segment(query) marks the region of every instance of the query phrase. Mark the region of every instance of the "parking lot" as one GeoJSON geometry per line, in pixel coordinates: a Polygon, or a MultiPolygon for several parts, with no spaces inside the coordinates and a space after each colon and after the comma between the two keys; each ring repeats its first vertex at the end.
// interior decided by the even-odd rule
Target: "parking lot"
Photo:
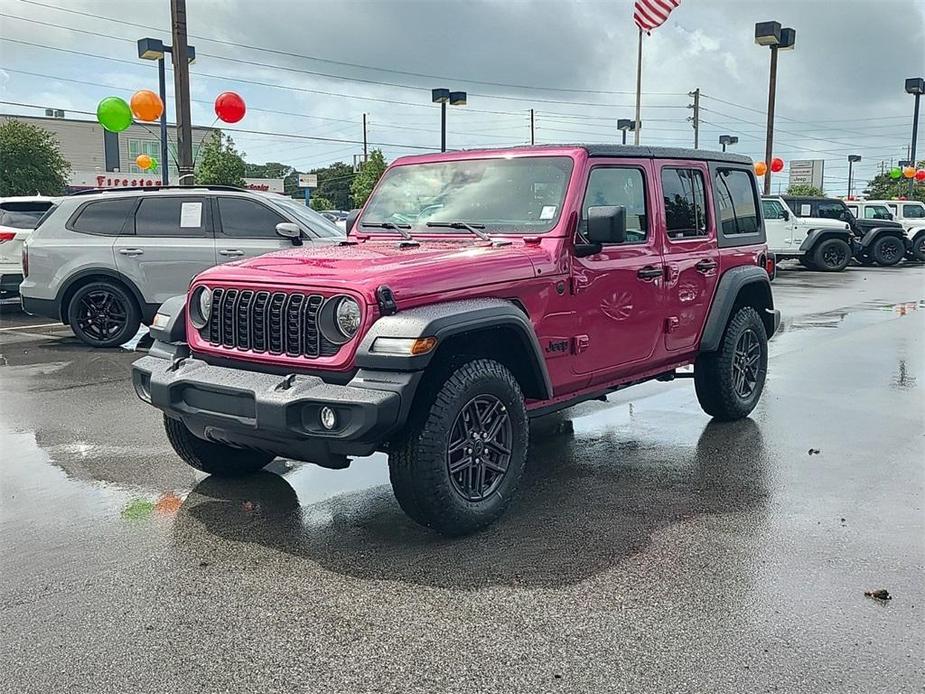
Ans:
{"type": "Polygon", "coordinates": [[[279,460],[248,481],[213,480],[196,473],[173,454],[154,410],[137,400],[129,382],[129,365],[139,355],[122,349],[90,350],[65,328],[3,306],[0,315],[0,586],[0,676],[21,691],[603,692],[678,691],[921,692],[925,641],[925,470],[925,267],[904,263],[893,268],[855,267],[834,275],[786,268],[773,285],[784,326],[772,342],[767,391],[750,420],[716,424],[699,410],[690,380],[649,383],[535,422],[523,490],[509,513],[486,532],[451,541],[418,527],[402,513],[392,495],[383,454],[355,461],[348,470],[336,471],[279,460]],[[894,596],[888,603],[866,598],[863,591],[884,588],[894,596]]]}

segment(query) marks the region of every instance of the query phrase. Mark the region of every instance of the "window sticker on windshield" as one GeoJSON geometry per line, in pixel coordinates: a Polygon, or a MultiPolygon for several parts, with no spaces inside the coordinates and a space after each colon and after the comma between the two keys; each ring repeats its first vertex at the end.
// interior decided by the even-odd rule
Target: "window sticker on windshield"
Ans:
{"type": "Polygon", "coordinates": [[[811,206],[807,204],[803,204],[802,206],[801,204],[801,216],[809,216],[811,212],[811,206]]]}
{"type": "Polygon", "coordinates": [[[197,228],[201,227],[202,206],[202,202],[184,202],[181,204],[180,225],[181,228],[197,228]]]}
{"type": "Polygon", "coordinates": [[[557,206],[553,205],[547,205],[542,207],[539,219],[542,220],[549,220],[554,218],[556,212],[557,206]]]}

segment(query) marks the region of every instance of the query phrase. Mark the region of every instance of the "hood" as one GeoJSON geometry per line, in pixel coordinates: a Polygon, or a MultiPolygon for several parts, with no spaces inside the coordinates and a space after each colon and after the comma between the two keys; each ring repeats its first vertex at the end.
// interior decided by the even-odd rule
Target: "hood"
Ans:
{"type": "Polygon", "coordinates": [[[527,245],[517,238],[509,246],[492,246],[474,239],[422,240],[420,246],[402,247],[396,238],[345,245],[329,245],[307,248],[294,248],[249,259],[216,266],[199,275],[198,279],[217,282],[243,282],[283,286],[300,285],[319,288],[352,289],[363,294],[369,303],[375,302],[375,289],[386,283],[399,300],[427,294],[452,291],[489,284],[521,280],[534,277],[536,271],[530,256],[537,253],[548,259],[546,252],[537,246],[527,245]]]}
{"type": "Polygon", "coordinates": [[[891,220],[869,219],[861,219],[855,218],[855,222],[859,228],[868,231],[877,228],[890,227],[903,229],[903,225],[897,221],[891,220]]]}

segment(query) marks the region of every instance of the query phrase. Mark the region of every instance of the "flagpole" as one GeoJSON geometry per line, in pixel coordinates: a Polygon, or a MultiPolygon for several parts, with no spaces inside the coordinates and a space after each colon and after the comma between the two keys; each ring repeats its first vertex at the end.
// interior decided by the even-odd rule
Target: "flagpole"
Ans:
{"type": "Polygon", "coordinates": [[[639,27],[638,34],[637,76],[636,85],[636,100],[635,117],[634,140],[635,145],[640,145],[641,115],[641,86],[642,64],[642,53],[643,31],[639,27]]]}

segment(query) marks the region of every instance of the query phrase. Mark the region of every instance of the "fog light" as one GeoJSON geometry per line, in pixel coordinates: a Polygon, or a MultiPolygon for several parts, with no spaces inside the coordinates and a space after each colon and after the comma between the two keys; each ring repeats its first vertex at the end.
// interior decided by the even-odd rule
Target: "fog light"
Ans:
{"type": "Polygon", "coordinates": [[[333,430],[337,424],[336,412],[331,408],[326,406],[321,408],[320,413],[320,422],[324,429],[329,430],[333,430]]]}

